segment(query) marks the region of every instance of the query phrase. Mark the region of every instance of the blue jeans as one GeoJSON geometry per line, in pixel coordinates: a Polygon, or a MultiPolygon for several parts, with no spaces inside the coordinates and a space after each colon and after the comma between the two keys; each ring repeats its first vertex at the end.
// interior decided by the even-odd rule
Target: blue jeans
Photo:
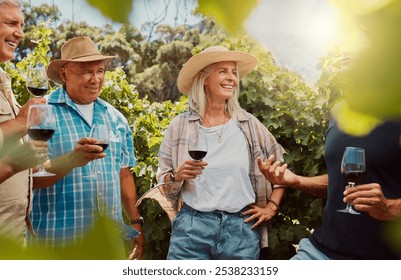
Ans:
{"type": "Polygon", "coordinates": [[[317,248],[312,244],[308,238],[302,238],[299,244],[299,247],[296,254],[290,259],[293,260],[331,260],[317,248]]]}
{"type": "Polygon", "coordinates": [[[250,229],[254,222],[244,223],[246,216],[242,216],[241,211],[237,213],[230,213],[216,210],[209,212],[203,212],[195,210],[184,204],[177,216],[173,221],[172,228],[172,234],[167,259],[172,260],[211,260],[246,259],[255,260],[259,258],[260,249],[259,245],[260,237],[257,229],[250,229]]]}

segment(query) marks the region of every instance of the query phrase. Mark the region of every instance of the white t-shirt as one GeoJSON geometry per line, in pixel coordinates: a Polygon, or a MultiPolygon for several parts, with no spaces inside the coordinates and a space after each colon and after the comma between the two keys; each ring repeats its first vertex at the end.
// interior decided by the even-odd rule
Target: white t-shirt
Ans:
{"type": "Polygon", "coordinates": [[[90,126],[92,125],[93,117],[94,106],[94,102],[90,103],[92,104],[87,104],[83,105],[79,104],[75,104],[79,110],[83,115],[85,119],[89,124],[90,126]]]}
{"type": "Polygon", "coordinates": [[[198,179],[190,180],[184,187],[181,193],[182,198],[185,203],[196,210],[203,211],[207,211],[220,210],[232,213],[238,212],[246,206],[255,202],[255,195],[249,177],[249,158],[247,145],[247,141],[244,134],[236,124],[232,119],[226,124],[221,134],[222,126],[218,126],[210,128],[199,127],[207,133],[208,147],[208,151],[206,156],[203,160],[208,163],[203,172],[198,179]],[[220,133],[222,142],[218,143],[220,133]]]}

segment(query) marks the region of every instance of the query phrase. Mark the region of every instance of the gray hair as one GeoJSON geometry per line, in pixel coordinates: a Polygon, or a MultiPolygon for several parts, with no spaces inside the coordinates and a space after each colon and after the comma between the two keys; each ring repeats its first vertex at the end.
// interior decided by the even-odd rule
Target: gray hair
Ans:
{"type": "MultiPolygon", "coordinates": [[[[194,80],[191,88],[188,94],[188,99],[189,107],[198,114],[203,118],[205,114],[205,110],[207,103],[207,97],[204,90],[204,82],[211,73],[215,67],[215,64],[211,64],[200,71],[194,80]]],[[[239,75],[238,70],[236,74],[238,83],[234,90],[234,94],[232,98],[228,99],[225,104],[225,112],[230,116],[232,116],[241,109],[241,107],[238,101],[239,93],[239,75]]]]}
{"type": "Polygon", "coordinates": [[[21,8],[22,6],[22,4],[20,0],[0,0],[0,6],[5,5],[7,5],[21,8]]]}

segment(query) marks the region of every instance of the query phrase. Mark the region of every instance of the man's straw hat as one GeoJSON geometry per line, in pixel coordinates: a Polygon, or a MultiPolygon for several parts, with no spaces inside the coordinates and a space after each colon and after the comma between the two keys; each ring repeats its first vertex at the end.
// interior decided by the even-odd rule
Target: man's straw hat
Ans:
{"type": "Polygon", "coordinates": [[[192,86],[194,80],[196,76],[201,70],[210,65],[214,63],[225,61],[232,61],[237,62],[237,69],[239,74],[240,80],[249,73],[255,68],[257,64],[257,60],[254,56],[244,52],[236,51],[232,51],[222,46],[212,46],[193,56],[184,64],[178,76],[177,82],[177,86],[180,92],[184,94],[188,94],[192,86]]]}
{"type": "Polygon", "coordinates": [[[47,74],[50,79],[60,84],[63,84],[63,82],[59,75],[59,71],[62,66],[69,62],[86,62],[99,61],[104,60],[106,65],[111,59],[115,58],[115,56],[105,56],[100,53],[96,47],[93,41],[88,37],[84,36],[79,36],[81,37],[76,37],[69,40],[61,47],[61,59],[56,59],[51,62],[48,66],[47,70],[47,74]]]}

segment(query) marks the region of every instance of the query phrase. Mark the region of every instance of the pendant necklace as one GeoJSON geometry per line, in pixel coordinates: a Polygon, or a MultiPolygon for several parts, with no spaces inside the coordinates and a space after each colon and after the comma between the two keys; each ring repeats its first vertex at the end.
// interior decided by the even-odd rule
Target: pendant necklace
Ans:
{"type": "MultiPolygon", "coordinates": [[[[213,131],[217,134],[218,138],[218,143],[221,143],[222,141],[222,136],[226,122],[225,123],[226,117],[225,115],[223,122],[222,128],[220,129],[220,133],[219,133],[215,130],[213,131]]],[[[209,121],[205,116],[204,118],[208,123],[210,126],[211,127],[212,127],[211,123],[209,121]]]]}

